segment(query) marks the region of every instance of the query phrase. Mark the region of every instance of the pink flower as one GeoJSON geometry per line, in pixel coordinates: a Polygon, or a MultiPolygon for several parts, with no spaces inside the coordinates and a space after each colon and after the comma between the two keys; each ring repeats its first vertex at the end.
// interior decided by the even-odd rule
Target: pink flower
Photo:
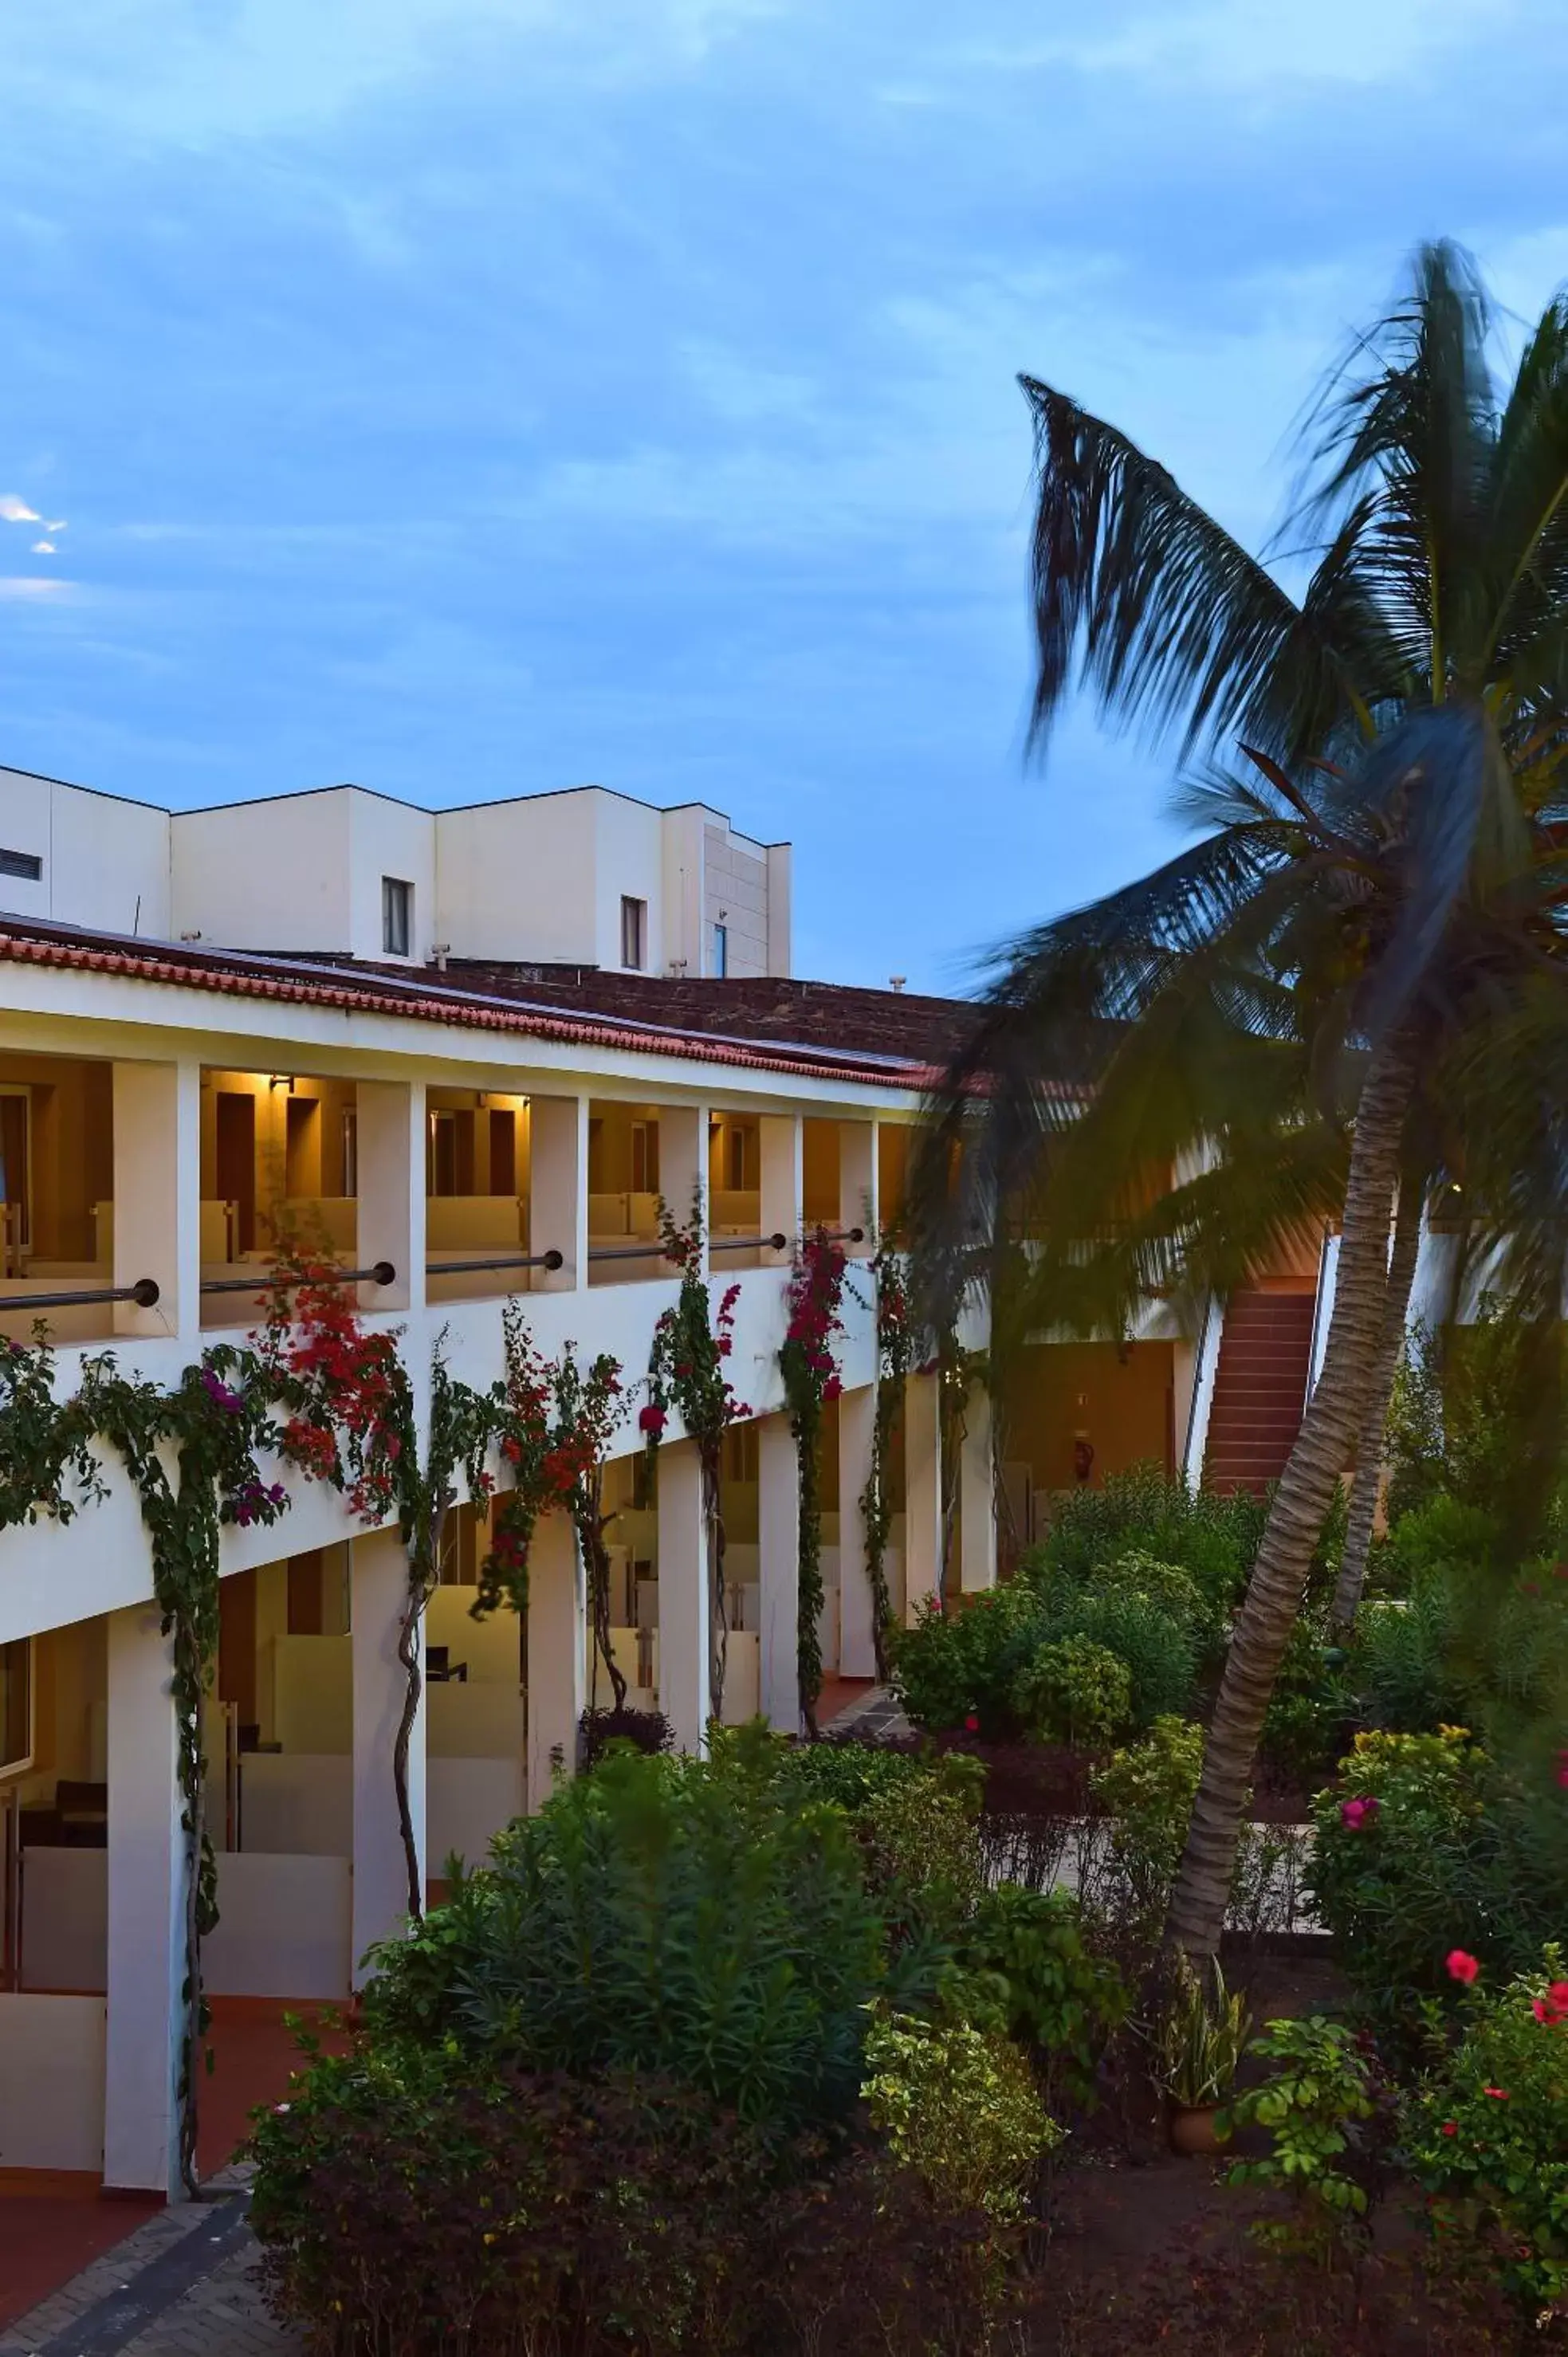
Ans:
{"type": "Polygon", "coordinates": [[[1451,2120],[1444,2123],[1441,2131],[1444,2136],[1451,2137],[1457,2136],[1457,2123],[1451,2120]]]}
{"type": "Polygon", "coordinates": [[[1348,1799],[1342,1803],[1340,1810],[1341,1822],[1345,1828],[1353,1832],[1359,1830],[1376,1816],[1380,1803],[1374,1795],[1348,1799]]]}
{"type": "Polygon", "coordinates": [[[979,1732],[980,1721],[978,1716],[973,1713],[969,1713],[964,1719],[964,1727],[967,1732],[975,1733],[979,1732]]]}
{"type": "Polygon", "coordinates": [[[1463,1986],[1469,1986],[1477,1980],[1481,1969],[1477,1959],[1466,1952],[1455,1947],[1445,1959],[1446,1968],[1451,1977],[1463,1986]]]}
{"type": "Polygon", "coordinates": [[[657,1437],[662,1434],[668,1420],[667,1412],[656,1404],[650,1403],[641,1409],[639,1418],[639,1428],[645,1434],[657,1437]]]}

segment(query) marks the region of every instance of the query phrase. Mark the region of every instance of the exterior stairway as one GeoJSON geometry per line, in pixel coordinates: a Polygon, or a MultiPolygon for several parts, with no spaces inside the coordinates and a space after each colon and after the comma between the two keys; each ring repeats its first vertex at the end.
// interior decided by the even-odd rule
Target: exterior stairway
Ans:
{"type": "Polygon", "coordinates": [[[1313,1292],[1244,1290],[1233,1294],[1226,1306],[1206,1450],[1204,1484],[1224,1493],[1245,1488],[1259,1492],[1283,1471],[1303,1418],[1312,1344],[1316,1297],[1313,1292]]]}

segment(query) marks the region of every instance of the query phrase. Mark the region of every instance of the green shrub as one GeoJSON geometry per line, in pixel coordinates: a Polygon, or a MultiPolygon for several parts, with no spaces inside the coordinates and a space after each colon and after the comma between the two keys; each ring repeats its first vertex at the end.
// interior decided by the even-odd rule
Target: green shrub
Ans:
{"type": "Polygon", "coordinates": [[[1464,1714],[1464,1703],[1449,1655],[1453,1626],[1445,1594],[1440,1584],[1427,1579],[1405,1597],[1369,1597],[1358,1613],[1348,1674],[1363,1715],[1373,1727],[1414,1733],[1459,1719],[1464,1714]]]}
{"type": "Polygon", "coordinates": [[[783,1772],[803,1799],[834,1803],[853,1815],[882,1793],[917,1787],[932,1773],[930,1759],[923,1753],[830,1735],[816,1742],[793,1744],[786,1753],[783,1772]]]}
{"type": "Polygon", "coordinates": [[[286,2105],[261,2117],[252,2217],[274,2306],[328,2357],[778,2357],[830,2345],[837,2357],[926,2357],[934,2346],[965,2352],[988,2346],[1011,2231],[983,2213],[957,2214],[914,2174],[875,2151],[750,2130],[689,2088],[652,2080],[582,2083],[489,2069],[457,2050],[401,2042],[316,2061],[286,2105]]]}
{"type": "Polygon", "coordinates": [[[1019,1673],[1014,1685],[1014,1704],[1018,1716],[1029,1734],[1042,1739],[1097,1749],[1123,1729],[1132,1718],[1132,1673],[1118,1654],[1083,1635],[1074,1634],[1041,1647],[1019,1673]]]}
{"type": "Polygon", "coordinates": [[[1024,2054],[1004,2034],[983,2031],[964,2022],[936,2022],[892,2013],[877,2018],[867,2040],[864,2094],[873,2124],[885,2136],[894,2158],[918,2172],[936,2200],[960,2210],[979,2208],[1002,2220],[1019,2214],[1030,2175],[1043,2156],[1061,2140],[1061,2132],[1046,2112],[1024,2054]]]}
{"type": "Polygon", "coordinates": [[[972,2015],[977,2026],[1001,2029],[1034,2050],[1048,2095],[1058,2091],[1076,2101],[1089,2100],[1105,2046],[1131,2012],[1132,1994],[1115,1964],[1094,1954],[1085,1942],[1079,1901],[1067,1891],[1039,1892],[1005,1881],[983,1895],[961,1951],[961,1962],[973,1986],[984,1992],[984,2012],[972,2015]]]}
{"type": "Polygon", "coordinates": [[[1167,1477],[1158,1466],[1145,1465],[1107,1478],[1103,1487],[1059,1493],[1051,1500],[1051,1525],[1046,1540],[1025,1558],[1022,1576],[1045,1587],[1063,1580],[1075,1588],[1092,1585],[1101,1570],[1133,1550],[1187,1575],[1203,1601],[1205,1615],[1221,1628],[1245,1586],[1261,1539],[1267,1511],[1263,1502],[1242,1491],[1224,1498],[1208,1491],[1189,1491],[1184,1480],[1167,1477]]]}
{"type": "Polygon", "coordinates": [[[1230,2183],[1275,2188],[1294,2197],[1294,2216],[1259,2221],[1252,2229],[1258,2238],[1327,2259],[1362,2233],[1369,2208],[1367,2167],[1355,2165],[1369,2158],[1366,2129],[1375,2114],[1370,2065],[1346,2025],[1318,2017],[1272,2021],[1251,2050],[1278,2067],[1262,2084],[1246,2092],[1220,2113],[1218,2125],[1224,2137],[1235,2127],[1265,2127],[1273,2142],[1267,2157],[1233,2163],[1228,2172],[1230,2183]]]}
{"type": "Polygon", "coordinates": [[[1192,1635],[1165,1609],[1139,1591],[1108,1587],[1085,1591],[1071,1603],[1053,1636],[1087,1638],[1115,1654],[1126,1666],[1130,1682],[1129,1720],[1134,1729],[1145,1730],[1163,1716],[1183,1715],[1191,1707],[1196,1684],[1196,1649],[1192,1635]]]}
{"type": "Polygon", "coordinates": [[[1163,1921],[1171,1886],[1183,1851],[1202,1768],[1204,1732],[1199,1724],[1169,1715],[1157,1719],[1141,1741],[1116,1750],[1108,1763],[1090,1777],[1093,1803],[1111,1819],[1110,1849],[1112,1864],[1126,1892],[1128,1910],[1135,1924],[1152,1937],[1163,1921]]]}
{"type": "Polygon", "coordinates": [[[1410,2034],[1416,1998],[1457,1999],[1444,1961],[1455,1947],[1475,1954],[1495,1972],[1519,1970],[1535,1954],[1561,1912],[1561,1896],[1532,1850],[1528,1821],[1484,1751],[1459,1727],[1425,1734],[1363,1733],[1341,1763],[1338,1786],[1315,1798],[1315,1858],[1307,1880],[1316,1909],[1337,1940],[1344,1967],[1374,2018],[1397,2036],[1410,2034]]]}
{"type": "Polygon", "coordinates": [[[377,2031],[441,2040],[534,2071],[564,2070],[588,2076],[639,2068],[695,2087],[747,2119],[784,2127],[843,2115],[855,2101],[866,2006],[885,1978],[885,1926],[865,1887],[861,1853],[842,1810],[802,1799],[784,1773],[780,1748],[758,1727],[719,1738],[708,1761],[612,1752],[593,1773],[559,1787],[539,1815],[518,1823],[496,1842],[491,1866],[466,1878],[417,1932],[378,1951],[379,1972],[365,1994],[366,2015],[377,2031]]]}
{"type": "Polygon", "coordinates": [[[1016,1732],[1012,1696],[1017,1672],[1049,1634],[1040,1598],[1030,1587],[1015,1580],[978,1595],[962,1609],[944,1609],[935,1602],[921,1605],[914,1625],[895,1634],[892,1684],[914,1725],[929,1730],[959,1727],[972,1719],[975,1730],[990,1738],[1016,1732]]]}
{"type": "Polygon", "coordinates": [[[984,1858],[976,1824],[983,1779],[976,1763],[960,1755],[948,1755],[930,1763],[918,1777],[885,1786],[864,1803],[852,1821],[865,1863],[866,1882],[897,1951],[912,1941],[931,1948],[950,1946],[972,1913],[985,1884],[984,1858]]]}
{"type": "Polygon", "coordinates": [[[1341,1747],[1355,1713],[1351,1690],[1342,1673],[1343,1654],[1326,1643],[1316,1613],[1303,1614],[1293,1629],[1267,1708],[1261,1749],[1267,1760],[1292,1777],[1314,1778],[1321,1774],[1341,1747]]]}
{"type": "Polygon", "coordinates": [[[1505,2288],[1531,2315],[1568,2300],[1568,1976],[1563,1949],[1548,1945],[1539,1969],[1521,1975],[1494,1993],[1472,1991],[1469,2020],[1449,2058],[1415,2088],[1405,2107],[1404,2143],[1411,2166],[1432,2201],[1431,2222],[1440,2234],[1476,2241],[1500,2269],[1505,2288]]]}

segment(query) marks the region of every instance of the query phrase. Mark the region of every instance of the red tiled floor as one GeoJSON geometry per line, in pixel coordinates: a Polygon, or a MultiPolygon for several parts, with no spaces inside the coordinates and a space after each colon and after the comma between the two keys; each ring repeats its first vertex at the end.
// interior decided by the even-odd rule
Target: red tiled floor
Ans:
{"type": "Polygon", "coordinates": [[[875,1680],[868,1678],[848,1678],[824,1672],[818,1705],[818,1727],[826,1727],[838,1713],[862,1698],[875,1685],[875,1680]]]}
{"type": "MultiPolygon", "coordinates": [[[[90,2175],[0,2169],[0,2330],[39,2303],[163,2206],[155,2197],[106,2197],[90,2175]]],[[[285,2013],[316,2021],[325,2009],[313,2004],[243,1998],[214,1998],[212,2004],[213,2072],[202,2077],[199,2091],[199,2163],[204,2179],[225,2166],[248,2131],[250,2111],[259,2104],[281,2101],[301,2060],[293,2032],[284,2026],[285,2013]]],[[[322,2043],[335,2043],[328,2029],[322,2043]]]]}
{"type": "MultiPolygon", "coordinates": [[[[210,2001],[212,2020],[209,2041],[214,2056],[214,2070],[202,2079],[199,2093],[198,2160],[204,2179],[224,2167],[248,2132],[250,2113],[257,2104],[283,2100],[292,2075],[303,2063],[294,2032],[285,2026],[285,2014],[317,2025],[329,2009],[312,2003],[253,1998],[215,1997],[210,2001]]],[[[341,2043],[329,2029],[323,2034],[322,2044],[334,2049],[341,2043]]]]}
{"type": "Polygon", "coordinates": [[[48,2296],[97,2256],[131,2233],[163,2205],[153,2197],[103,2198],[93,2179],[64,2172],[18,2172],[8,2180],[0,2179],[0,2331],[48,2296]]]}

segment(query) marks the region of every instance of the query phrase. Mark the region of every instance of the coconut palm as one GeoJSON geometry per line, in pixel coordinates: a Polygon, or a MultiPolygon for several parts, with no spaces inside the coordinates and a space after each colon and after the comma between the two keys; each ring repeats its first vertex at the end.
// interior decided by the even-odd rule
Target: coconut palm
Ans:
{"type": "Polygon", "coordinates": [[[1568,302],[1547,307],[1504,392],[1494,382],[1490,310],[1471,264],[1448,245],[1420,253],[1405,296],[1356,348],[1311,414],[1288,544],[1316,560],[1297,597],[1122,434],[1036,379],[1022,381],[1036,420],[1039,495],[1034,539],[1037,748],[1069,686],[1081,679],[1107,712],[1176,737],[1185,759],[1223,748],[1230,768],[1199,775],[1183,798],[1203,837],[1149,877],[1012,943],[991,981],[976,1036],[938,1090],[918,1201],[929,1280],[965,1275],[977,1232],[995,1275],[1012,1269],[1012,1317],[1106,1326],[1144,1293],[1231,1282],[1283,1235],[1334,1209],[1343,1222],[1336,1295],[1322,1372],[1277,1491],[1228,1658],[1168,1932],[1195,1959],[1215,1953],[1262,1722],[1336,1486],[1359,1448],[1365,1528],[1423,1204],[1462,1180],[1467,1214],[1537,1308],[1561,1301],[1565,1181],[1560,1113],[1543,1122],[1537,1071],[1568,1066],[1568,964],[1562,935],[1568,733],[1568,302]],[[1151,1202],[1149,1176],[1175,1167],[1179,1183],[1151,1202]]]}

